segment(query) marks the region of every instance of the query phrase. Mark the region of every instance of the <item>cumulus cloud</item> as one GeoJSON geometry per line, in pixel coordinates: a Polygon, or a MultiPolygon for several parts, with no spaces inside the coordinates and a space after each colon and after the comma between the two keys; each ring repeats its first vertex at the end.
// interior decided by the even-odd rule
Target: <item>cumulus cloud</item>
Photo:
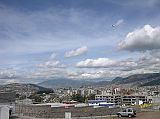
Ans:
{"type": "Polygon", "coordinates": [[[57,60],[50,60],[48,61],[47,61],[38,65],[40,67],[56,67],[61,63],[57,60]]]}
{"type": "Polygon", "coordinates": [[[52,78],[54,79],[55,78],[60,78],[65,77],[65,71],[66,73],[65,69],[61,68],[45,68],[43,69],[42,67],[41,69],[37,69],[34,73],[33,71],[32,78],[38,79],[39,78],[49,79],[52,78]]]}
{"type": "Polygon", "coordinates": [[[35,78],[35,79],[39,78],[43,78],[47,79],[50,78],[63,77],[65,73],[65,67],[67,67],[63,64],[57,59],[56,58],[56,54],[54,53],[52,54],[51,54],[47,60],[37,65],[36,69],[32,74],[31,78],[35,78]]]}
{"type": "Polygon", "coordinates": [[[87,59],[83,61],[78,62],[76,65],[76,67],[83,68],[107,68],[111,70],[112,72],[112,70],[117,71],[129,71],[137,69],[135,68],[138,67],[138,63],[137,61],[130,58],[123,60],[117,61],[119,60],[114,60],[107,58],[99,58],[97,59],[87,59]]]}
{"type": "Polygon", "coordinates": [[[87,52],[88,50],[87,46],[83,46],[74,50],[72,50],[68,52],[65,53],[65,57],[72,57],[81,55],[87,52]]]}
{"type": "Polygon", "coordinates": [[[136,59],[128,59],[122,60],[117,62],[118,65],[115,67],[118,67],[119,70],[124,71],[134,71],[132,72],[136,71],[138,73],[146,72],[149,73],[160,72],[159,68],[158,68],[160,65],[160,57],[156,55],[160,54],[159,53],[155,53],[156,51],[159,52],[160,50],[154,50],[154,52],[152,51],[153,52],[148,51],[150,52],[141,52],[139,57],[136,59]]]}
{"type": "Polygon", "coordinates": [[[17,74],[16,72],[17,71],[11,68],[3,68],[1,69],[0,70],[0,83],[1,85],[11,83],[18,83],[18,81],[19,83],[18,78],[20,78],[17,74]]]}
{"type": "Polygon", "coordinates": [[[8,68],[9,69],[0,69],[0,79],[12,79],[16,77],[16,71],[12,69],[8,68]]]}
{"type": "Polygon", "coordinates": [[[119,76],[124,77],[132,74],[132,72],[130,71],[116,71],[108,69],[101,69],[97,68],[99,69],[93,70],[79,71],[75,72],[71,71],[67,72],[67,74],[68,78],[77,79],[111,79],[119,76]]]}
{"type": "Polygon", "coordinates": [[[38,65],[39,68],[61,68],[65,67],[65,65],[60,63],[60,61],[56,59],[56,54],[54,53],[50,55],[50,56],[46,61],[39,64],[38,65]]]}
{"type": "Polygon", "coordinates": [[[83,61],[81,61],[76,64],[77,67],[84,67],[88,68],[97,67],[109,67],[113,65],[115,65],[116,61],[112,60],[108,58],[99,58],[97,59],[87,59],[83,61]]]}
{"type": "Polygon", "coordinates": [[[126,37],[123,41],[119,43],[119,47],[121,50],[136,51],[145,51],[149,50],[160,49],[160,27],[155,27],[155,28],[149,25],[145,25],[143,28],[137,29],[132,32],[128,33],[126,37]]]}

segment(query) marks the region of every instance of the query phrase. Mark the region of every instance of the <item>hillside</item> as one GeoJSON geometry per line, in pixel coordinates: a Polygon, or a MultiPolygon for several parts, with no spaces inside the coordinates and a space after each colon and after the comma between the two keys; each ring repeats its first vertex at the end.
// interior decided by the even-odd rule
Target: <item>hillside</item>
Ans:
{"type": "Polygon", "coordinates": [[[40,86],[52,88],[67,87],[76,87],[74,88],[79,87],[85,85],[91,84],[90,83],[90,82],[82,80],[75,80],[69,79],[61,78],[59,79],[54,79],[45,81],[38,84],[40,86]]]}
{"type": "Polygon", "coordinates": [[[97,86],[95,87],[101,86],[105,86],[111,84],[111,81],[99,81],[97,80],[101,80],[100,79],[96,79],[97,81],[93,80],[86,80],[88,79],[84,80],[80,80],[66,79],[53,79],[51,80],[45,81],[38,84],[40,86],[52,88],[54,88],[67,87],[65,88],[70,87],[77,88],[83,86],[97,86]]]}
{"type": "Polygon", "coordinates": [[[49,88],[45,88],[41,86],[39,86],[35,84],[27,84],[15,83],[11,83],[13,84],[1,85],[0,87],[0,91],[10,91],[21,92],[19,93],[24,92],[30,91],[31,92],[45,91],[49,91],[53,90],[49,88]]]}
{"type": "Polygon", "coordinates": [[[160,79],[156,79],[154,80],[143,84],[140,86],[151,86],[160,85],[160,79]]]}
{"type": "Polygon", "coordinates": [[[148,73],[146,74],[137,74],[129,76],[125,78],[120,78],[122,77],[114,78],[116,79],[112,80],[112,84],[131,84],[139,86],[142,86],[146,84],[147,85],[160,85],[155,82],[160,80],[160,73],[148,73]]]}
{"type": "Polygon", "coordinates": [[[38,84],[39,85],[45,87],[53,88],[66,87],[71,87],[75,88],[83,86],[94,86],[98,87],[100,86],[117,85],[121,85],[128,84],[134,86],[143,86],[148,85],[146,86],[153,85],[160,85],[160,73],[149,73],[145,74],[137,74],[129,76],[124,78],[120,77],[116,77],[116,78],[112,80],[104,79],[101,81],[99,81],[101,79],[95,79],[98,81],[93,80],[80,80],[64,79],[54,79],[45,81],[38,84]]]}

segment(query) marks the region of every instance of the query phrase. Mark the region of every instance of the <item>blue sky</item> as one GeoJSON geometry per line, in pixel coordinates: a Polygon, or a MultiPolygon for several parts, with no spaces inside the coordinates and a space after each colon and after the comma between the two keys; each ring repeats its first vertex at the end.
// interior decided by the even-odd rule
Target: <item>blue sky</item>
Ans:
{"type": "Polygon", "coordinates": [[[160,19],[160,2],[157,0],[136,0],[132,1],[128,0],[76,0],[13,0],[0,0],[0,83],[21,82],[30,82],[35,83],[50,79],[61,78],[82,79],[107,78],[113,78],[117,76],[126,76],[137,73],[159,72],[158,66],[160,65],[159,61],[160,35],[159,21],[160,19]]]}

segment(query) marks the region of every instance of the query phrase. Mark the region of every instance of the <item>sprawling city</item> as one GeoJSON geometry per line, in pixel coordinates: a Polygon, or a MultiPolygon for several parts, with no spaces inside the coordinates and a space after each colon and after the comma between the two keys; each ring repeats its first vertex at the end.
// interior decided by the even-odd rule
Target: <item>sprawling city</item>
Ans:
{"type": "Polygon", "coordinates": [[[158,0],[84,0],[0,0],[0,119],[127,119],[131,118],[138,119],[160,119],[160,21],[160,1],[158,0]]]}

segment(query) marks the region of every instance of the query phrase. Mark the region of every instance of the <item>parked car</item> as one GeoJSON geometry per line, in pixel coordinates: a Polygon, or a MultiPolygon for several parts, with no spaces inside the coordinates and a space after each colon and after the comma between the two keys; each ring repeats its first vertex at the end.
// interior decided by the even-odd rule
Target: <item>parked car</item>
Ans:
{"type": "Polygon", "coordinates": [[[120,117],[135,117],[136,115],[136,110],[135,110],[132,108],[127,108],[122,111],[120,112],[117,112],[117,116],[120,117]]]}

